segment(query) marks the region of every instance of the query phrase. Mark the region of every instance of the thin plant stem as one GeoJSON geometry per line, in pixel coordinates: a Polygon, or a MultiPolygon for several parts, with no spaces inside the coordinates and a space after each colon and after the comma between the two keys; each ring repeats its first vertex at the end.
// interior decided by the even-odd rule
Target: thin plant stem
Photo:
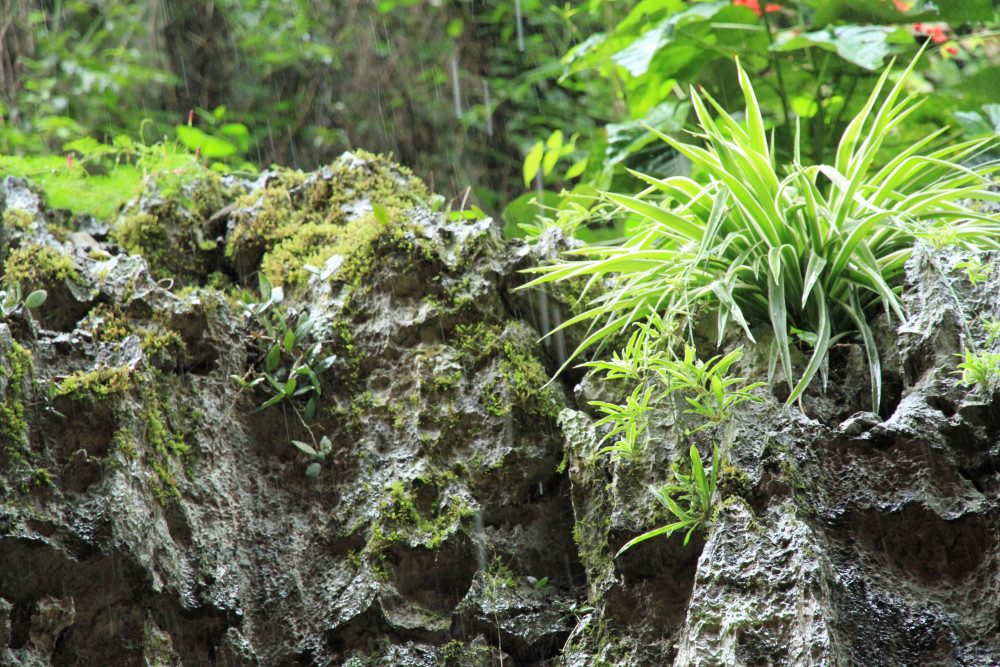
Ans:
{"type": "MultiPolygon", "coordinates": [[[[787,89],[785,85],[781,66],[777,54],[772,56],[778,82],[779,94],[784,119],[786,135],[788,133],[791,126],[787,100],[787,89]]],[[[763,11],[763,15],[769,47],[774,45],[774,40],[769,17],[767,11],[763,11]]]]}

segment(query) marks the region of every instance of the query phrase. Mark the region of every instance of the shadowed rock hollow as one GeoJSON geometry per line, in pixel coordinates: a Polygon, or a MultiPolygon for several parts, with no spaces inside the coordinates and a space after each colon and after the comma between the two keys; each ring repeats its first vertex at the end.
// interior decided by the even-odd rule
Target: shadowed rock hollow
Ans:
{"type": "MultiPolygon", "coordinates": [[[[56,215],[27,183],[9,177],[0,188],[0,249],[5,285],[47,289],[49,300],[32,315],[20,305],[0,318],[0,664],[21,665],[442,665],[992,665],[1000,661],[997,579],[998,418],[996,392],[959,385],[954,360],[969,334],[986,345],[977,316],[1000,317],[1000,274],[974,287],[953,266],[956,258],[920,247],[911,260],[904,292],[911,318],[898,332],[883,328],[887,400],[876,415],[866,401],[867,369],[854,345],[836,349],[828,391],[807,394],[803,413],[774,399],[740,406],[730,423],[694,438],[704,454],[717,441],[728,460],[715,525],[683,546],[683,534],[647,541],[614,559],[620,545],[666,520],[655,512],[645,486],[666,481],[670,464],[690,446],[683,419],[661,414],[646,459],[614,463],[596,454],[599,439],[587,401],[611,390],[577,375],[545,385],[578,332],[539,344],[540,331],[573,310],[568,291],[514,292],[524,269],[566,245],[550,235],[534,248],[504,241],[496,223],[430,212],[426,188],[404,170],[376,156],[350,155],[313,174],[271,172],[252,182],[213,176],[153,184],[111,224],[56,215]],[[284,299],[269,311],[295,329],[308,317],[311,325],[287,344],[244,310],[263,300],[256,273],[284,287],[284,299]],[[261,408],[287,384],[262,380],[332,356],[314,388],[261,408]]],[[[767,345],[747,356],[743,375],[766,375],[767,345]]]]}

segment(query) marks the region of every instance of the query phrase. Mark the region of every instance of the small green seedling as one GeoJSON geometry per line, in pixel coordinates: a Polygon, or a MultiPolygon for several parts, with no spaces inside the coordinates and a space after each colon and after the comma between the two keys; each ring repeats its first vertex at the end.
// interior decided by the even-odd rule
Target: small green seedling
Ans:
{"type": "Polygon", "coordinates": [[[533,586],[536,591],[546,593],[552,590],[553,586],[549,585],[549,578],[545,577],[538,579],[529,575],[526,580],[533,586]]]}
{"type": "Polygon", "coordinates": [[[984,265],[979,257],[975,257],[968,261],[962,262],[955,265],[955,269],[965,269],[968,277],[973,287],[976,287],[979,281],[985,281],[994,268],[990,265],[984,265]]]}
{"type": "Polygon", "coordinates": [[[307,468],[305,475],[311,479],[317,478],[321,471],[321,464],[326,458],[332,450],[332,443],[328,437],[324,435],[320,440],[316,448],[304,442],[296,440],[291,440],[292,444],[305,453],[315,459],[307,468]]]}
{"type": "MultiPolygon", "coordinates": [[[[0,290],[0,315],[6,318],[17,309],[22,302],[22,298],[21,290],[19,285],[15,285],[7,290],[0,290]]],[[[47,291],[40,289],[31,292],[23,299],[23,303],[30,318],[30,311],[39,307],[47,300],[47,291]]]]}
{"type": "Polygon", "coordinates": [[[1000,378],[1000,353],[995,353],[966,351],[965,353],[955,355],[962,358],[963,362],[959,364],[957,373],[962,374],[961,383],[967,386],[975,386],[979,385],[989,388],[993,387],[1000,378]]]}
{"type": "Polygon", "coordinates": [[[984,329],[988,336],[986,344],[986,347],[990,347],[997,338],[1000,337],[1000,319],[987,319],[980,316],[980,321],[984,329]]]}

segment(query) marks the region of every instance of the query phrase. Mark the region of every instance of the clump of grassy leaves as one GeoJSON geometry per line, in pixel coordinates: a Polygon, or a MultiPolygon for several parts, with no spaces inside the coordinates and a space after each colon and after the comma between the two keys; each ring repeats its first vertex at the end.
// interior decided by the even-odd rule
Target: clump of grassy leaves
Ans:
{"type": "Polygon", "coordinates": [[[960,200],[998,200],[988,178],[997,168],[995,161],[966,166],[988,148],[987,140],[966,141],[940,147],[945,128],[901,149],[880,165],[886,141],[919,106],[918,94],[904,92],[913,63],[888,87],[891,66],[884,72],[867,101],[841,137],[833,164],[803,165],[797,136],[793,163],[778,168],[753,87],[737,61],[739,78],[746,104],[744,120],[735,119],[710,97],[691,88],[691,99],[701,129],[698,146],[657,132],[660,139],[693,162],[693,175],[662,178],[631,172],[650,186],[636,197],[605,193],[628,217],[628,239],[619,246],[589,247],[576,251],[583,261],[567,261],[535,269],[542,274],[528,285],[590,275],[588,286],[610,275],[617,276],[615,287],[590,300],[586,310],[563,326],[590,320],[593,328],[577,350],[611,341],[617,333],[654,312],[679,313],[715,310],[720,338],[730,319],[754,342],[753,325],[768,323],[773,330],[771,374],[779,360],[790,388],[787,403],[796,401],[819,372],[825,381],[830,347],[841,337],[861,339],[870,367],[873,409],[880,404],[881,378],[879,355],[870,323],[880,310],[901,321],[906,317],[899,294],[903,267],[917,238],[946,231],[952,241],[969,248],[1000,247],[1000,222],[965,205],[960,200]],[[808,358],[804,368],[792,368],[793,327],[808,358]]]}

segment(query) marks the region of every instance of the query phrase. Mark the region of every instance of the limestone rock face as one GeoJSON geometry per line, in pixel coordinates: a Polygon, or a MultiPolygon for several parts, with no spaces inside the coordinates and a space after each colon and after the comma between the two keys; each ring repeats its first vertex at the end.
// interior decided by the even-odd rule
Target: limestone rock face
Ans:
{"type": "MultiPolygon", "coordinates": [[[[545,384],[582,337],[573,328],[539,342],[575,306],[566,289],[520,290],[522,270],[571,245],[552,231],[533,248],[504,240],[496,223],[430,211],[424,188],[404,170],[373,156],[350,155],[313,175],[273,172],[254,180],[186,184],[177,203],[154,186],[107,228],[62,222],[27,183],[10,178],[0,183],[2,289],[47,289],[49,300],[33,312],[18,304],[0,312],[0,665],[28,665],[994,665],[1000,663],[998,533],[1000,405],[994,388],[959,384],[956,353],[993,344],[980,318],[1000,318],[1000,272],[974,286],[953,266],[965,257],[918,248],[909,263],[904,295],[911,319],[900,328],[882,324],[886,401],[875,411],[868,402],[867,371],[855,345],[835,348],[827,392],[816,386],[797,407],[785,407],[765,389],[763,402],[741,404],[727,423],[690,434],[691,418],[671,409],[653,416],[650,443],[639,461],[608,461],[590,400],[621,400],[620,389],[573,370],[545,384]],[[707,455],[716,442],[726,460],[713,523],[707,530],[650,539],[615,557],[624,542],[667,521],[646,488],[664,482],[693,443],[707,455]],[[128,253],[159,237],[172,240],[153,257],[128,253]]],[[[766,377],[767,347],[748,351],[740,375],[766,377]]]]}

